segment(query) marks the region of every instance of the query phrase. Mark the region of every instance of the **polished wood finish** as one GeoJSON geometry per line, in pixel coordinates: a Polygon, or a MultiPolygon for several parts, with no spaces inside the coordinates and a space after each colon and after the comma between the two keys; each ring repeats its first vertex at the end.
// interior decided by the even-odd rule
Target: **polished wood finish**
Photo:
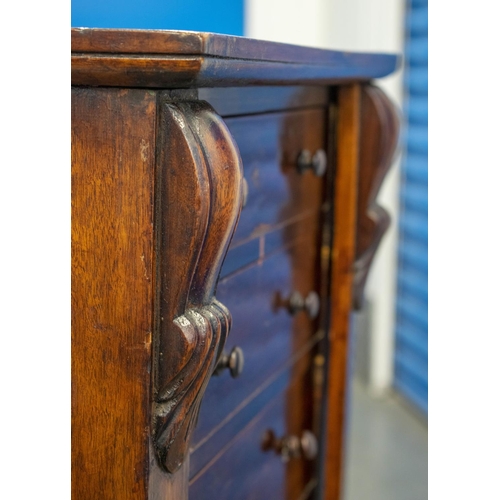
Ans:
{"type": "Polygon", "coordinates": [[[338,66],[307,64],[308,63],[295,64],[284,62],[255,61],[244,59],[231,59],[231,65],[226,60],[213,57],[179,56],[156,56],[138,57],[134,55],[129,56],[72,54],[72,82],[76,85],[103,86],[117,86],[124,85],[132,87],[160,88],[221,87],[243,85],[283,85],[289,83],[295,85],[312,83],[328,85],[341,84],[357,80],[368,81],[372,72],[378,77],[384,77],[395,69],[395,62],[389,57],[381,62],[381,68],[366,69],[366,63],[370,63],[371,56],[361,55],[352,67],[349,61],[341,62],[338,66]]]}
{"type": "Polygon", "coordinates": [[[391,165],[398,138],[399,128],[399,122],[394,106],[383,92],[378,87],[362,85],[360,128],[362,147],[360,148],[358,193],[356,253],[354,285],[354,308],[361,309],[363,302],[363,292],[370,266],[382,238],[390,223],[390,217],[386,210],[376,203],[376,197],[383,181],[391,165]]]}
{"type": "MultiPolygon", "coordinates": [[[[231,443],[245,426],[250,423],[255,416],[262,411],[265,406],[289,386],[296,374],[310,367],[312,354],[317,348],[323,337],[322,332],[318,331],[304,344],[301,349],[295,350],[294,355],[288,359],[286,364],[277,371],[255,390],[247,400],[243,401],[241,405],[235,407],[231,413],[227,415],[224,421],[192,446],[190,458],[191,464],[191,476],[196,477],[200,471],[209,467],[214,456],[218,455],[222,448],[231,443]]],[[[302,419],[307,416],[308,423],[312,418],[310,408],[301,403],[300,410],[294,414],[302,419]]],[[[292,398],[301,397],[304,391],[309,392],[310,379],[308,378],[302,388],[292,398]]],[[[210,403],[207,401],[202,408],[208,407],[210,403]]]]}
{"type": "Polygon", "coordinates": [[[306,295],[310,290],[318,290],[317,257],[317,244],[319,221],[316,221],[316,231],[309,228],[301,241],[285,251],[276,253],[270,257],[220,282],[218,289],[218,296],[230,310],[233,318],[232,333],[227,343],[228,347],[237,346],[242,348],[245,358],[244,371],[238,379],[231,378],[227,373],[214,377],[207,388],[198,423],[193,438],[193,447],[197,449],[199,442],[204,442],[220,428],[217,439],[211,441],[212,452],[223,446],[230,436],[225,434],[224,425],[254,399],[264,385],[284,370],[297,353],[307,349],[317,329],[317,323],[302,312],[292,316],[284,305],[279,304],[279,297],[287,297],[294,289],[306,295]]]}
{"type": "Polygon", "coordinates": [[[278,384],[269,388],[268,403],[261,411],[254,413],[254,417],[249,423],[243,424],[240,431],[231,441],[223,443],[220,450],[212,456],[211,462],[205,465],[190,481],[190,493],[193,499],[206,500],[218,499],[223,500],[275,499],[284,498],[297,500],[311,479],[312,469],[301,459],[292,459],[286,463],[272,451],[265,451],[264,442],[267,431],[272,430],[278,435],[295,434],[300,435],[303,429],[311,425],[310,416],[301,414],[298,419],[289,412],[289,402],[294,393],[302,393],[310,382],[310,355],[301,358],[289,373],[293,377],[290,383],[284,388],[278,384]]]}
{"type": "Polygon", "coordinates": [[[202,397],[222,351],[231,326],[231,312],[214,297],[218,275],[241,210],[243,173],[239,153],[224,123],[208,104],[196,101],[161,102],[159,151],[158,186],[156,202],[158,218],[156,222],[158,253],[157,279],[155,285],[159,292],[157,326],[155,330],[154,389],[154,440],[159,462],[170,473],[176,472],[184,460],[188,449],[190,435],[196,421],[202,397]],[[182,204],[177,200],[190,200],[182,204]]]}
{"type": "Polygon", "coordinates": [[[73,347],[72,454],[74,499],[181,500],[271,498],[275,500],[340,499],[348,327],[354,287],[358,298],[386,220],[374,200],[396,142],[397,120],[389,101],[367,81],[392,71],[397,61],[394,56],[340,53],[218,35],[183,32],[81,29],[72,30],[73,110],[73,218],[72,267],[73,347]],[[277,454],[261,450],[262,437],[269,428],[279,437],[311,431],[320,444],[318,457],[308,462],[302,455],[284,464],[277,454]],[[227,372],[214,376],[219,359],[237,345],[246,356],[243,372],[234,380],[227,372]],[[312,317],[315,300],[294,312],[291,296],[318,293],[319,315],[312,317]],[[301,170],[297,159],[315,155],[326,164],[326,171],[301,170]]]}
{"type": "Polygon", "coordinates": [[[249,38],[208,33],[162,30],[133,30],[111,29],[73,28],[71,32],[72,53],[153,54],[184,55],[199,55],[231,59],[242,59],[291,63],[327,64],[333,66],[344,64],[346,68],[352,71],[360,64],[364,63],[363,71],[367,73],[375,68],[375,72],[369,74],[370,78],[377,77],[383,62],[395,64],[397,58],[393,55],[345,52],[313,48],[274,42],[264,41],[249,38]]]}
{"type": "Polygon", "coordinates": [[[398,61],[393,55],[353,53],[316,49],[271,42],[266,42],[240,37],[223,36],[214,34],[164,31],[81,29],[72,29],[72,85],[134,86],[164,88],[221,87],[244,85],[317,83],[331,84],[382,77],[393,72],[398,61]]]}
{"type": "Polygon", "coordinates": [[[153,326],[152,308],[153,292],[153,208],[151,200],[154,185],[156,96],[145,90],[99,89],[76,89],[72,89],[72,499],[79,500],[103,498],[138,499],[147,496],[149,432],[151,399],[149,375],[153,326]]]}
{"type": "Polygon", "coordinates": [[[254,238],[263,237],[267,233],[308,215],[319,212],[323,196],[322,190],[323,180],[317,177],[311,172],[300,174],[297,168],[297,160],[302,149],[314,151],[325,147],[326,139],[325,121],[327,112],[323,107],[304,110],[229,118],[225,121],[239,148],[244,167],[244,173],[248,186],[248,197],[231,245],[232,248],[254,238]]]}
{"type": "Polygon", "coordinates": [[[334,237],[331,258],[331,308],[329,336],[329,359],[327,365],[327,407],[325,437],[325,455],[324,500],[339,500],[341,491],[344,438],[344,420],[347,358],[349,323],[352,299],[353,266],[355,253],[357,193],[359,150],[360,106],[361,90],[358,84],[339,88],[338,98],[337,151],[337,160],[334,185],[334,237]]]}
{"type": "Polygon", "coordinates": [[[294,110],[315,107],[327,107],[329,102],[329,92],[327,87],[309,86],[251,86],[249,87],[211,88],[204,88],[196,89],[197,95],[200,100],[205,100],[223,117],[294,110]]]}
{"type": "Polygon", "coordinates": [[[221,279],[254,263],[259,262],[284,248],[288,248],[304,240],[308,239],[311,230],[315,231],[319,230],[318,225],[319,212],[311,211],[285,224],[276,226],[264,233],[260,234],[255,237],[230,247],[220,274],[221,279]]]}

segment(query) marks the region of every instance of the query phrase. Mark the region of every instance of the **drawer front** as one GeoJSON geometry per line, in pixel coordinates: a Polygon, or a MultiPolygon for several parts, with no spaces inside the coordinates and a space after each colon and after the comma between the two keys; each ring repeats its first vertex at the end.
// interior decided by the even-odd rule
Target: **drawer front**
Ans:
{"type": "Polygon", "coordinates": [[[285,466],[279,457],[271,453],[264,453],[259,449],[260,418],[280,434],[290,430],[299,432],[310,424],[312,409],[310,371],[311,357],[322,335],[315,315],[303,310],[291,313],[288,301],[294,292],[305,298],[312,292],[320,294],[320,259],[322,212],[325,185],[324,178],[315,174],[312,170],[300,171],[296,162],[302,150],[313,153],[325,148],[325,109],[319,107],[288,112],[230,118],[225,121],[239,147],[248,188],[247,200],[222,270],[216,296],[232,313],[232,328],[225,347],[226,353],[239,346],[244,356],[244,369],[238,378],[231,378],[228,370],[211,378],[205,393],[191,447],[190,472],[192,487],[190,494],[192,498],[297,498],[311,478],[310,464],[294,461],[285,466]],[[245,470],[245,465],[259,469],[245,472],[240,480],[245,483],[240,494],[234,491],[238,481],[231,479],[228,483],[213,466],[223,454],[222,470],[231,469],[230,475],[235,478],[245,470]],[[256,487],[260,476],[265,488],[256,487]],[[289,390],[293,379],[295,391],[289,390]],[[268,464],[261,468],[260,462],[268,464]]]}
{"type": "Polygon", "coordinates": [[[271,401],[228,443],[220,448],[209,463],[196,474],[191,476],[189,492],[190,498],[198,500],[260,500],[264,499],[281,500],[298,500],[305,497],[304,493],[314,485],[314,460],[310,461],[303,458],[293,458],[286,462],[273,450],[265,450],[266,433],[271,430],[278,438],[291,435],[300,436],[304,430],[309,430],[311,425],[310,405],[304,404],[300,405],[298,400],[304,393],[310,382],[310,358],[307,354],[300,362],[301,368],[295,368],[299,373],[291,384],[284,390],[275,394],[271,401]]]}
{"type": "Polygon", "coordinates": [[[197,427],[194,433],[192,442],[194,446],[230,418],[230,416],[252,398],[252,394],[269,379],[279,373],[308,343],[316,332],[316,320],[310,318],[305,310],[292,315],[284,304],[294,290],[305,296],[310,292],[319,290],[317,279],[317,227],[303,228],[301,241],[287,249],[276,252],[262,262],[255,264],[219,283],[217,296],[230,310],[233,318],[231,332],[226,342],[226,353],[236,346],[242,349],[244,356],[244,368],[239,378],[232,378],[227,370],[220,375],[211,377],[202,403],[197,427]]]}
{"type": "Polygon", "coordinates": [[[310,107],[328,106],[329,100],[329,89],[324,86],[259,86],[244,87],[222,87],[202,88],[198,89],[198,99],[207,101],[216,111],[220,116],[225,117],[284,111],[289,111],[295,109],[302,109],[310,107]]]}
{"type": "Polygon", "coordinates": [[[325,128],[326,124],[326,112],[324,108],[315,108],[305,110],[232,118],[225,121],[238,146],[243,162],[245,178],[248,186],[247,203],[241,214],[239,222],[229,250],[228,261],[234,260],[232,253],[246,254],[244,265],[262,256],[265,244],[265,235],[304,217],[318,213],[322,205],[323,195],[323,178],[316,176],[310,169],[301,173],[297,167],[297,160],[302,150],[306,149],[313,154],[321,149],[326,150],[325,128]],[[237,248],[246,245],[246,249],[237,248]]]}
{"type": "MultiPolygon", "coordinates": [[[[222,268],[220,278],[223,280],[233,273],[253,264],[260,263],[277,252],[291,247],[307,240],[312,248],[316,248],[320,243],[320,225],[321,215],[319,211],[310,211],[285,224],[277,226],[256,238],[251,239],[230,249],[227,255],[222,268]],[[311,232],[316,233],[311,236],[311,232]]],[[[297,261],[293,263],[296,267],[303,265],[297,261]]]]}

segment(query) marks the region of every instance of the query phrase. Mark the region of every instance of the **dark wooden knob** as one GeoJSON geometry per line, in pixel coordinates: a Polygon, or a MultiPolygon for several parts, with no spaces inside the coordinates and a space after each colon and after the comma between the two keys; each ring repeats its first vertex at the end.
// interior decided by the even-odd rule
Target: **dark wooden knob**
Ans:
{"type": "Polygon", "coordinates": [[[312,291],[304,298],[299,292],[293,292],[290,296],[288,300],[288,309],[291,314],[295,314],[300,311],[305,310],[308,314],[311,319],[314,319],[318,315],[320,304],[319,296],[316,292],[312,291]]]}
{"type": "Polygon", "coordinates": [[[302,433],[300,437],[293,435],[277,438],[272,430],[268,430],[264,435],[262,442],[262,449],[265,451],[273,450],[279,455],[281,455],[283,461],[286,462],[293,458],[302,458],[308,460],[312,460],[316,458],[318,451],[318,446],[317,439],[311,431],[305,430],[302,433]]]}
{"type": "Polygon", "coordinates": [[[310,169],[313,171],[316,176],[320,177],[324,175],[326,171],[327,165],[327,157],[325,152],[323,149],[319,149],[312,155],[310,151],[304,148],[300,153],[297,159],[297,168],[300,174],[302,174],[306,171],[310,169]]]}
{"type": "Polygon", "coordinates": [[[218,363],[214,372],[214,375],[220,375],[224,370],[229,369],[230,374],[232,378],[236,378],[240,376],[243,370],[244,364],[244,357],[243,350],[239,347],[234,347],[228,355],[225,351],[222,355],[218,363]]]}

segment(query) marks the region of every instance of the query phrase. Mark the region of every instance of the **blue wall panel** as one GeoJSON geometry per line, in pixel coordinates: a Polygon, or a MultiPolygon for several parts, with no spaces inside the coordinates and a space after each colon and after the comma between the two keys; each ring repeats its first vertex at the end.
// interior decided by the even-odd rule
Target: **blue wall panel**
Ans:
{"type": "Polygon", "coordinates": [[[126,28],[137,29],[163,29],[204,31],[235,35],[243,35],[244,0],[118,0],[72,0],[72,27],[126,28]]]}
{"type": "Polygon", "coordinates": [[[396,317],[396,333],[394,369],[394,388],[424,413],[428,413],[428,209],[428,69],[428,9],[426,0],[414,0],[408,3],[406,25],[405,60],[406,64],[404,81],[406,98],[405,111],[405,156],[402,167],[402,181],[400,207],[398,266],[396,317]]]}

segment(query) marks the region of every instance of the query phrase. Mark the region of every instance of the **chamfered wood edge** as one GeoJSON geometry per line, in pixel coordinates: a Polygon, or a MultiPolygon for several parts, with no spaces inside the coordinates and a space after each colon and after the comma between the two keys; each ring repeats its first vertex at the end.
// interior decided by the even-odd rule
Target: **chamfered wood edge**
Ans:
{"type": "Polygon", "coordinates": [[[354,267],[354,290],[353,297],[355,309],[360,309],[363,304],[363,293],[370,267],[383,236],[390,225],[390,217],[386,210],[376,203],[376,198],[382,183],[391,165],[398,140],[399,122],[395,107],[381,89],[370,85],[363,85],[361,99],[359,171],[358,184],[356,255],[354,267]]]}
{"type": "Polygon", "coordinates": [[[157,160],[157,182],[159,187],[156,195],[157,285],[158,293],[153,362],[153,441],[157,462],[164,471],[173,474],[182,466],[188,452],[190,434],[196,421],[203,394],[222,350],[231,325],[231,313],[214,297],[221,267],[240,214],[242,202],[242,167],[238,149],[223,121],[206,102],[196,101],[174,102],[166,100],[160,104],[159,136],[157,160]],[[182,198],[188,203],[177,203],[182,198]]]}
{"type": "Polygon", "coordinates": [[[105,54],[72,54],[72,85],[165,88],[231,87],[251,85],[331,85],[359,81],[368,81],[374,78],[381,78],[393,72],[396,64],[390,57],[375,63],[363,57],[358,57],[335,64],[290,63],[286,62],[260,61],[245,59],[226,59],[208,56],[121,55],[105,54]]]}

